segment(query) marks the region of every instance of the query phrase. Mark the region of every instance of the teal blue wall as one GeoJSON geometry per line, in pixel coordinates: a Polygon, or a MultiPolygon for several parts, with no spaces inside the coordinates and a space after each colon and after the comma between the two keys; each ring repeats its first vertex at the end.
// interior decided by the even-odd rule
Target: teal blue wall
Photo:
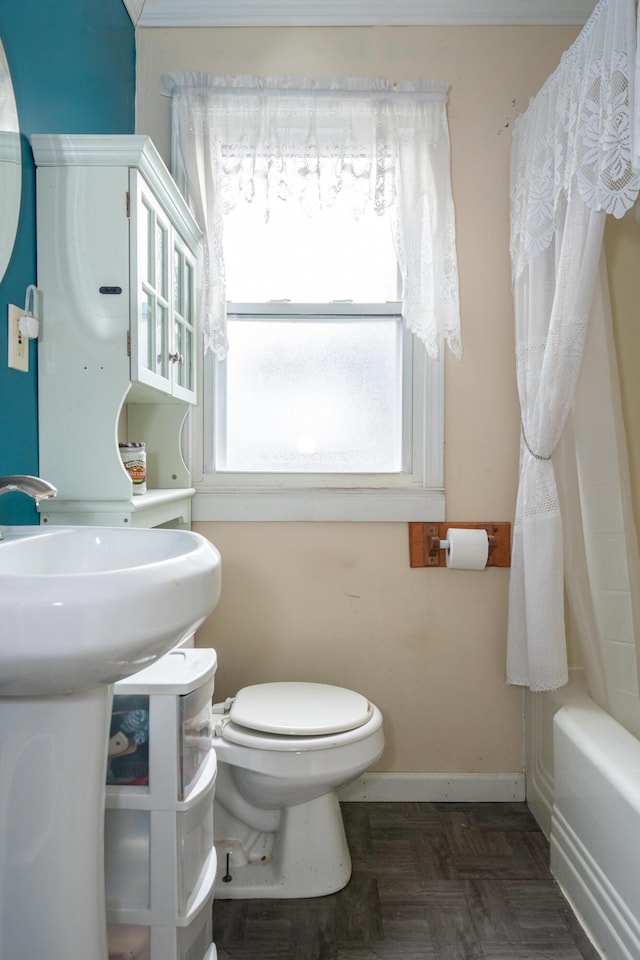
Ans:
{"type": "MultiPolygon", "coordinates": [[[[13,80],[22,138],[23,180],[19,228],[11,261],[0,287],[0,474],[38,474],[37,423],[37,363],[35,342],[30,345],[29,374],[7,368],[7,303],[24,304],[26,287],[36,282],[35,227],[35,173],[28,137],[33,133],[105,133],[126,134],[135,132],[135,39],[133,26],[122,0],[0,0],[0,34],[13,80]]],[[[0,524],[38,523],[38,517],[31,500],[17,493],[0,496],[0,524]]]]}

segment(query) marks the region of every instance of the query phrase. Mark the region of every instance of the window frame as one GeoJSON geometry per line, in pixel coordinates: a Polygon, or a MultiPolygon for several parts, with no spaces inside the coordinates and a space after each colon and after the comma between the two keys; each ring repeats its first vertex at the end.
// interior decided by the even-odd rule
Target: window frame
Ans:
{"type": "MultiPolygon", "coordinates": [[[[444,353],[441,343],[437,359],[429,358],[423,344],[404,328],[403,332],[405,356],[410,352],[412,376],[409,410],[403,412],[403,432],[406,420],[410,420],[411,470],[395,474],[217,473],[207,471],[208,451],[206,437],[212,422],[216,358],[211,351],[199,359],[197,407],[191,411],[188,451],[195,494],[191,517],[196,521],[391,521],[442,522],[445,518],[444,483],[444,353]]],[[[385,304],[336,303],[319,305],[274,302],[269,304],[228,304],[228,313],[275,314],[305,315],[400,316],[400,302],[385,304]]]]}

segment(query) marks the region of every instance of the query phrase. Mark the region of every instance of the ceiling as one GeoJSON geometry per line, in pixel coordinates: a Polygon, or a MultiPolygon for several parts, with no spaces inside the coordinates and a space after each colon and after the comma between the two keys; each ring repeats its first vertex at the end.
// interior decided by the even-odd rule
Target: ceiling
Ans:
{"type": "Polygon", "coordinates": [[[347,0],[226,0],[123,0],[133,23],[138,27],[197,26],[296,26],[403,25],[488,24],[584,24],[596,4],[596,0],[347,0]]]}

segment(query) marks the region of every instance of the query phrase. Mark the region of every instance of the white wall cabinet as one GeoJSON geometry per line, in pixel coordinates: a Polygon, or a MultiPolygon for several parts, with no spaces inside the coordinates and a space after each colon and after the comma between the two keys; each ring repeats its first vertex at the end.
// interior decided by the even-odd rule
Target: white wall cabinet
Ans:
{"type": "Polygon", "coordinates": [[[31,140],[36,166],[38,287],[41,292],[41,329],[38,354],[40,474],[58,487],[58,497],[40,508],[42,522],[127,524],[131,526],[189,525],[192,492],[190,474],[181,453],[181,434],[188,411],[195,400],[197,290],[201,251],[201,232],[150,139],[146,136],[32,135],[31,140]],[[118,439],[146,442],[148,494],[134,496],[130,479],[120,461],[118,439]]]}

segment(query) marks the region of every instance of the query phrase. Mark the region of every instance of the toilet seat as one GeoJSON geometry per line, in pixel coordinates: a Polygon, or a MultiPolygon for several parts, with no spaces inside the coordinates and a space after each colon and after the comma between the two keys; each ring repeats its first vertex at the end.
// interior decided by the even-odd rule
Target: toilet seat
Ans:
{"type": "Polygon", "coordinates": [[[375,711],[368,723],[352,730],[337,734],[307,737],[274,735],[252,731],[234,724],[226,718],[216,728],[215,737],[219,738],[228,746],[246,747],[265,755],[271,752],[299,754],[344,747],[357,743],[376,733],[382,727],[382,717],[379,711],[375,711]]]}
{"type": "Polygon", "coordinates": [[[356,729],[370,720],[373,712],[372,704],[361,694],[344,688],[325,684],[301,682],[275,682],[247,686],[238,692],[230,709],[229,718],[232,724],[254,732],[289,737],[303,737],[324,736],[341,733],[356,729]]]}

